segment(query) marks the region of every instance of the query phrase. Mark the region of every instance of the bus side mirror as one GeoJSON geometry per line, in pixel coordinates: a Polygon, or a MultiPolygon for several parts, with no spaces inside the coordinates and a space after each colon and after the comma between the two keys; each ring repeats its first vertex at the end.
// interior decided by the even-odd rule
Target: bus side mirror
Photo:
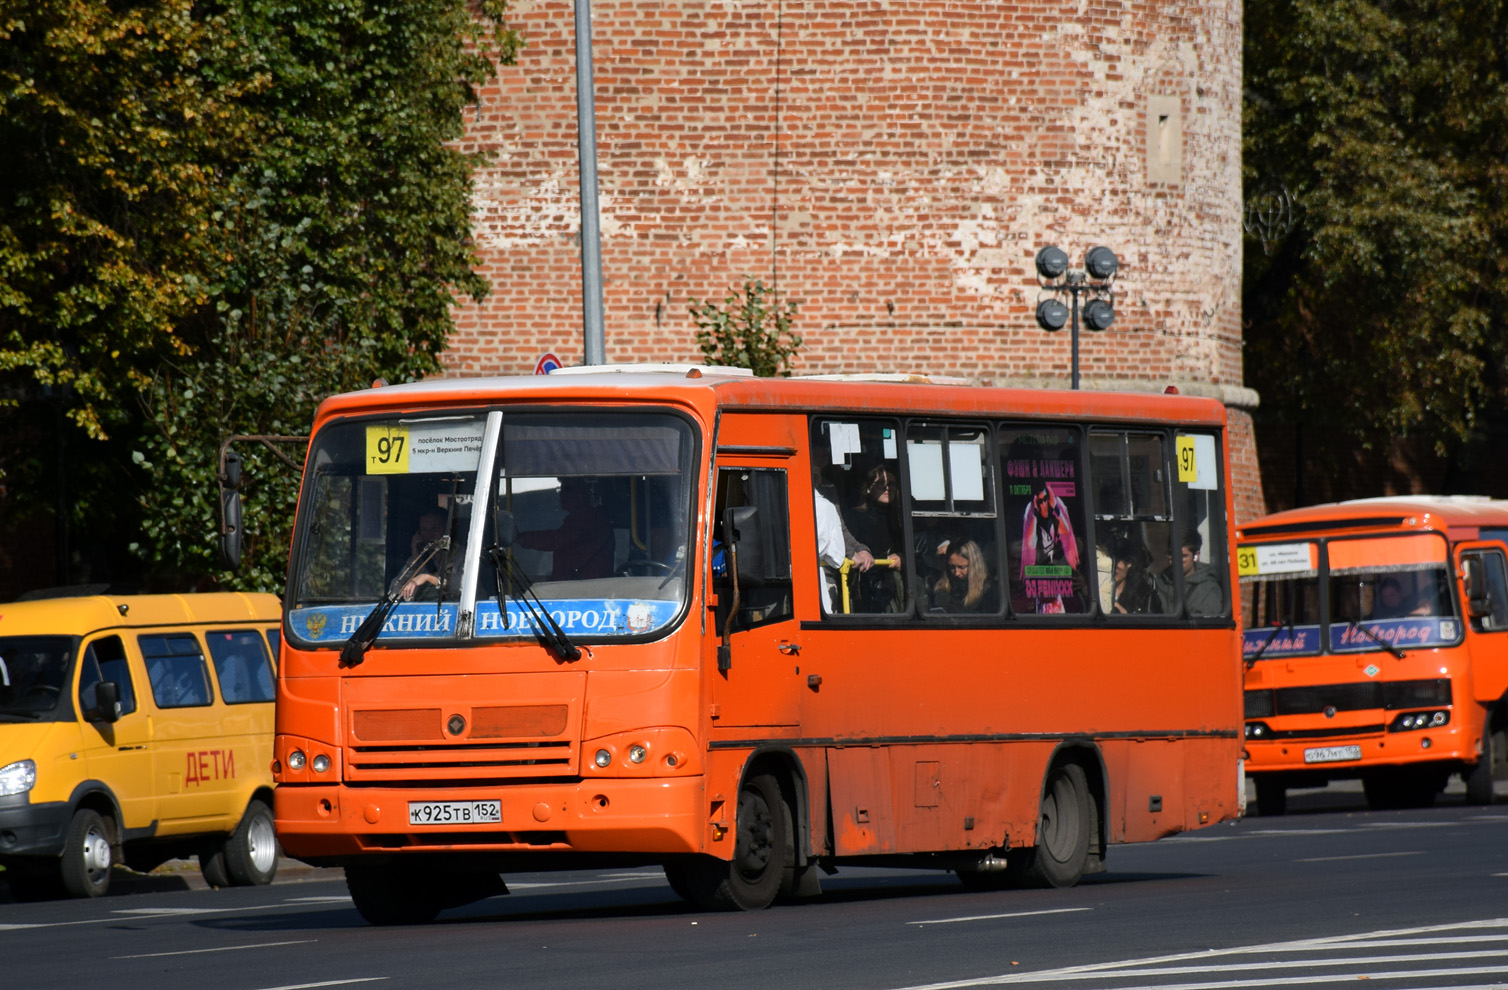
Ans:
{"type": "Polygon", "coordinates": [[[95,707],[84,714],[87,721],[113,723],[118,721],[122,714],[121,710],[119,686],[114,681],[104,681],[95,685],[95,707]]]}
{"type": "Polygon", "coordinates": [[[233,570],[239,568],[242,556],[242,537],[241,532],[242,518],[239,488],[241,477],[241,456],[227,449],[223,455],[221,471],[218,476],[221,517],[220,538],[220,557],[224,566],[233,570]]]}
{"type": "Polygon", "coordinates": [[[1469,617],[1475,619],[1491,616],[1493,610],[1490,592],[1487,587],[1482,560],[1476,557],[1464,559],[1465,580],[1467,595],[1467,608],[1469,617]]]}
{"type": "Polygon", "coordinates": [[[757,508],[753,506],[741,506],[725,509],[724,528],[725,542],[736,547],[736,552],[732,554],[732,560],[736,561],[736,577],[738,584],[750,587],[760,586],[765,582],[763,549],[764,541],[757,508]]]}

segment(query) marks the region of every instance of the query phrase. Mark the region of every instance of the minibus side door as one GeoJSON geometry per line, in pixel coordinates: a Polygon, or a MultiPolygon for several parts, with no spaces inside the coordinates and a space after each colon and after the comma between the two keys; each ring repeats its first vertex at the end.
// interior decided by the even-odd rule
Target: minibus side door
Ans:
{"type": "MultiPolygon", "coordinates": [[[[1495,704],[1508,690],[1508,560],[1503,545],[1496,543],[1463,543],[1457,545],[1456,569],[1461,585],[1461,600],[1468,627],[1467,637],[1472,663],[1472,688],[1475,699],[1484,704],[1495,704]]],[[[1456,698],[1454,703],[1459,711],[1465,699],[1456,698]]]]}
{"type": "Polygon", "coordinates": [[[122,828],[128,832],[151,827],[157,819],[157,798],[154,777],[153,727],[151,713],[140,704],[139,695],[144,683],[139,665],[130,662],[122,636],[113,634],[97,636],[84,644],[79,670],[77,697],[86,750],[85,757],[89,776],[104,783],[114,793],[123,815],[122,828]],[[104,712],[97,697],[97,686],[105,681],[116,685],[119,704],[116,712],[104,712]]]}

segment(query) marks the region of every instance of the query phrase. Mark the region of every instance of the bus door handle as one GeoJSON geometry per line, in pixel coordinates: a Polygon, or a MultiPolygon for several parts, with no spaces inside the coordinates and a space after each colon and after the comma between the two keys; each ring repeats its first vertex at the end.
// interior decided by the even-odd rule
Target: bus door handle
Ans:
{"type": "Polygon", "coordinates": [[[791,656],[799,656],[801,646],[797,643],[786,641],[778,644],[777,648],[781,654],[791,656]]]}

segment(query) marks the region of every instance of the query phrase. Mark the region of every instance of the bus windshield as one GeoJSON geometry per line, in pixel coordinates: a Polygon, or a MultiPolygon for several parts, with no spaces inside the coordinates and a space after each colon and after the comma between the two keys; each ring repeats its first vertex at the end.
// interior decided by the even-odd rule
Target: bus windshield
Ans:
{"type": "Polygon", "coordinates": [[[383,599],[391,599],[380,635],[385,642],[409,639],[532,638],[543,615],[523,599],[527,592],[573,640],[648,635],[665,630],[684,610],[696,446],[690,423],[668,412],[512,410],[340,421],[323,430],[310,445],[303,544],[296,548],[289,619],[293,634],[310,645],[340,646],[383,599]]]}
{"type": "Polygon", "coordinates": [[[1430,533],[1416,535],[1330,541],[1329,546],[1331,649],[1337,652],[1375,649],[1379,639],[1396,647],[1435,646],[1455,642],[1461,629],[1452,594],[1445,538],[1430,533]]]}

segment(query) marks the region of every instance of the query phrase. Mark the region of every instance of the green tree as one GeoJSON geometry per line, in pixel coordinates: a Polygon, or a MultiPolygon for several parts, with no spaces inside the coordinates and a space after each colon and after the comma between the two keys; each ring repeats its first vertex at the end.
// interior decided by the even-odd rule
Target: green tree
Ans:
{"type": "MultiPolygon", "coordinates": [[[[0,24],[37,42],[21,54],[7,49],[3,84],[36,78],[54,80],[44,106],[63,119],[98,118],[98,147],[76,171],[68,192],[86,201],[98,174],[126,171],[133,192],[156,194],[149,208],[98,207],[103,216],[131,215],[134,241],[108,230],[96,236],[122,254],[121,275],[97,265],[101,252],[76,234],[59,249],[28,229],[63,226],[69,211],[34,191],[3,203],[0,262],[27,273],[51,258],[74,282],[36,278],[0,299],[0,371],[29,374],[36,383],[71,385],[69,415],[93,437],[129,443],[129,457],[97,447],[113,464],[97,489],[79,491],[80,527],[130,506],[137,553],[165,582],[180,587],[207,575],[242,586],[277,588],[284,570],[297,478],[271,458],[249,450],[244,528],[252,538],[243,575],[216,574],[216,450],[227,434],[305,433],[319,400],[335,392],[433,374],[448,334],[455,297],[485,294],[469,235],[471,176],[480,159],[453,147],[463,132],[463,110],[497,62],[511,62],[522,42],[505,24],[503,0],[398,0],[378,7],[352,2],[309,4],[255,0],[103,5],[90,32],[70,27],[88,4],[45,2],[52,26],[7,11],[0,24]],[[110,43],[112,29],[132,44],[144,31],[142,65],[126,64],[110,43]],[[139,99],[148,102],[130,112],[173,129],[142,137],[134,124],[113,122],[139,99]],[[60,52],[92,70],[48,72],[60,52]],[[169,187],[160,175],[166,161],[188,177],[169,187]],[[60,311],[82,329],[59,341],[60,311]],[[143,20],[142,29],[117,26],[125,11],[143,20]],[[120,283],[121,301],[91,288],[120,283]],[[65,295],[75,282],[92,309],[65,295]],[[138,283],[162,288],[148,297],[138,283]]],[[[52,124],[41,110],[5,124],[37,148],[50,148],[52,124]]]]}
{"type": "Polygon", "coordinates": [[[802,338],[791,330],[798,306],[794,301],[780,301],[774,289],[753,278],[745,278],[742,287],[731,291],[720,303],[690,299],[690,313],[696,328],[696,339],[704,357],[710,364],[751,369],[757,377],[789,376],[792,359],[802,343],[802,338]]]}
{"type": "Polygon", "coordinates": [[[1369,444],[1395,436],[1430,436],[1442,454],[1455,450],[1479,427],[1483,411],[1505,398],[1508,300],[1499,289],[1508,258],[1508,61],[1508,6],[1498,0],[1469,5],[1451,0],[1405,4],[1380,0],[1250,0],[1246,3],[1244,153],[1247,202],[1281,187],[1298,203],[1292,227],[1262,248],[1247,247],[1244,295],[1248,378],[1282,419],[1369,444]]]}

